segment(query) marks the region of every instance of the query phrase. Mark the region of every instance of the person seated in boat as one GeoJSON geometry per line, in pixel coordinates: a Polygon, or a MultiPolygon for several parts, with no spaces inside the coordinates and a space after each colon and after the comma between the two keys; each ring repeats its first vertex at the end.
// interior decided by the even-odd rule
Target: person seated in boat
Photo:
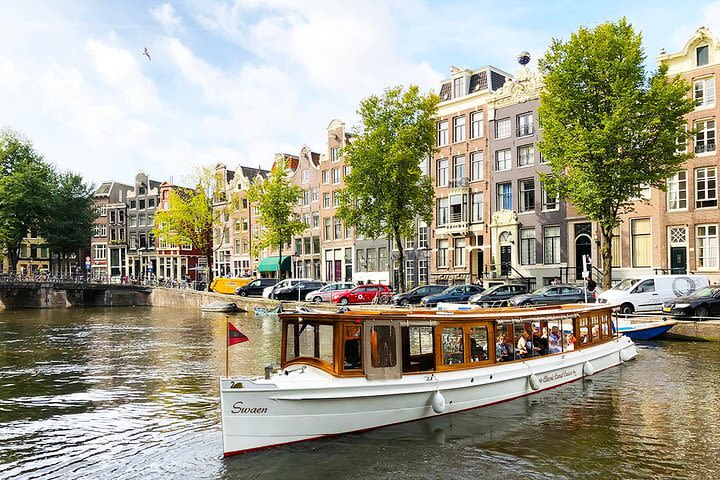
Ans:
{"type": "Polygon", "coordinates": [[[516,358],[526,358],[530,356],[533,347],[530,335],[527,331],[523,331],[523,332],[517,343],[516,352],[516,358]]]}
{"type": "Polygon", "coordinates": [[[547,355],[548,351],[548,345],[547,330],[545,327],[543,330],[543,335],[538,328],[533,326],[533,335],[532,339],[533,349],[534,350],[533,355],[547,355]]]}
{"type": "Polygon", "coordinates": [[[487,359],[487,355],[485,353],[484,349],[481,345],[477,345],[477,342],[475,338],[470,338],[471,354],[472,362],[476,362],[487,359]]]}
{"type": "Polygon", "coordinates": [[[558,326],[553,326],[550,333],[548,337],[549,349],[549,353],[558,353],[562,352],[561,339],[558,326]]]}
{"type": "Polygon", "coordinates": [[[575,349],[576,340],[573,334],[569,332],[566,336],[566,345],[565,350],[567,351],[571,351],[575,349]]]}
{"type": "Polygon", "coordinates": [[[506,342],[506,338],[505,334],[500,334],[496,343],[496,362],[503,362],[511,360],[510,352],[508,346],[506,342]]]}
{"type": "Polygon", "coordinates": [[[592,328],[592,341],[597,341],[599,338],[599,327],[596,325],[595,324],[592,328]]]}

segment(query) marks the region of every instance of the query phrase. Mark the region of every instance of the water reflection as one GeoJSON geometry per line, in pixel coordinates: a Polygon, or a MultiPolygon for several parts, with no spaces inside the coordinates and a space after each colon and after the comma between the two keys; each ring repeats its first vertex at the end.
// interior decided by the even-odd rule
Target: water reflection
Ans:
{"type": "MultiPolygon", "coordinates": [[[[219,429],[217,377],[224,372],[225,316],[172,309],[134,309],[0,312],[0,477],[95,478],[292,478],[316,476],[339,478],[593,478],[698,478],[714,467],[720,446],[720,434],[713,428],[720,388],[715,381],[720,371],[720,345],[709,343],[662,343],[642,346],[639,360],[565,387],[488,408],[241,456],[222,460],[219,429]]],[[[236,316],[233,321],[252,341],[231,348],[233,372],[260,375],[266,363],[279,361],[280,331],[277,319],[270,317],[236,316]]]]}

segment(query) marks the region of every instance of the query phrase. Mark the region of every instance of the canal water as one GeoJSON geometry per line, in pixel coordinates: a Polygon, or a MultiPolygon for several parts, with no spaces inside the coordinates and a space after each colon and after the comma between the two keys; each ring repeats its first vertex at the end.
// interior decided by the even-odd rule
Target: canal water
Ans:
{"type": "MultiPolygon", "coordinates": [[[[639,359],[567,386],[487,408],[365,432],[222,459],[217,379],[224,371],[225,316],[192,311],[152,308],[115,309],[0,311],[0,478],[219,478],[437,479],[442,478],[540,479],[565,478],[707,478],[716,471],[720,447],[720,343],[660,342],[640,345],[639,359]]],[[[232,372],[259,375],[267,362],[278,362],[280,336],[277,320],[244,315],[231,318],[252,341],[232,347],[232,372]]]]}

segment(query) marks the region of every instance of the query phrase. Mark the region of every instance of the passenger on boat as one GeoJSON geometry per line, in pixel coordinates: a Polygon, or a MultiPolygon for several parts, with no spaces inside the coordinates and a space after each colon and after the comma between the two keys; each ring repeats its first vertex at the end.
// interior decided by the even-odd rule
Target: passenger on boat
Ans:
{"type": "Polygon", "coordinates": [[[597,340],[599,336],[599,327],[596,325],[595,324],[592,328],[592,341],[597,341],[597,340]]]}
{"type": "Polygon", "coordinates": [[[566,335],[566,346],[565,350],[570,351],[575,349],[576,340],[573,334],[570,333],[566,335]]]}
{"type": "Polygon", "coordinates": [[[530,339],[530,335],[527,331],[523,331],[523,332],[517,343],[516,354],[516,358],[527,358],[530,354],[533,347],[530,339]]]}
{"type": "Polygon", "coordinates": [[[475,362],[487,359],[487,356],[482,345],[477,345],[477,340],[474,338],[470,338],[471,353],[472,361],[475,362]]]}
{"type": "Polygon", "coordinates": [[[561,340],[559,330],[557,326],[552,326],[550,334],[548,338],[549,344],[549,353],[559,353],[562,351],[561,340]]]}
{"type": "Polygon", "coordinates": [[[505,334],[500,334],[496,343],[496,362],[503,362],[511,360],[508,344],[506,342],[506,338],[505,334]]]}
{"type": "Polygon", "coordinates": [[[533,341],[534,355],[548,355],[548,346],[547,329],[543,327],[543,334],[541,335],[540,331],[535,327],[533,327],[533,341]]]}

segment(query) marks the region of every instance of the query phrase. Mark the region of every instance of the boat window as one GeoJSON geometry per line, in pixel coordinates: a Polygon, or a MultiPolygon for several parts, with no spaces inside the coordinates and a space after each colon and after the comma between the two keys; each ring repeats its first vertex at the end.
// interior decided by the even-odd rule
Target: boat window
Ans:
{"type": "Polygon", "coordinates": [[[589,333],[589,319],[586,317],[579,319],[580,333],[580,344],[586,344],[590,342],[589,333]]]}
{"type": "Polygon", "coordinates": [[[488,344],[488,331],[486,327],[474,326],[470,330],[470,362],[477,362],[487,360],[488,344]]]}
{"type": "Polygon", "coordinates": [[[513,354],[513,345],[510,328],[509,330],[505,324],[496,326],[496,329],[495,362],[502,362],[512,360],[513,354]]]}
{"type": "Polygon", "coordinates": [[[433,331],[432,327],[426,327],[408,327],[409,334],[410,350],[410,356],[429,354],[432,354],[434,350],[433,345],[433,331]]]}
{"type": "Polygon", "coordinates": [[[384,368],[393,367],[397,365],[396,350],[396,339],[395,328],[392,326],[373,326],[371,332],[371,359],[373,368],[384,368]]]}
{"type": "Polygon", "coordinates": [[[301,324],[295,323],[288,323],[286,333],[286,361],[301,357],[317,358],[331,364],[333,363],[333,325],[319,324],[311,322],[306,322],[301,324]]]}
{"type": "Polygon", "coordinates": [[[464,363],[464,344],[463,331],[462,327],[447,327],[443,329],[442,335],[443,355],[443,365],[448,365],[464,363]]]}
{"type": "Polygon", "coordinates": [[[435,364],[433,327],[429,326],[411,326],[402,328],[403,336],[402,354],[403,356],[403,372],[417,372],[434,370],[435,364]]]}
{"type": "Polygon", "coordinates": [[[593,343],[597,342],[601,340],[601,332],[600,327],[601,317],[596,315],[591,318],[592,322],[591,335],[591,340],[593,343]]]}
{"type": "Polygon", "coordinates": [[[603,337],[606,338],[610,335],[610,330],[609,323],[610,319],[609,316],[605,315],[602,318],[601,326],[602,334],[603,337]]]}
{"type": "Polygon", "coordinates": [[[344,355],[343,370],[356,370],[362,368],[361,345],[361,329],[360,325],[344,326],[344,355]]]}

